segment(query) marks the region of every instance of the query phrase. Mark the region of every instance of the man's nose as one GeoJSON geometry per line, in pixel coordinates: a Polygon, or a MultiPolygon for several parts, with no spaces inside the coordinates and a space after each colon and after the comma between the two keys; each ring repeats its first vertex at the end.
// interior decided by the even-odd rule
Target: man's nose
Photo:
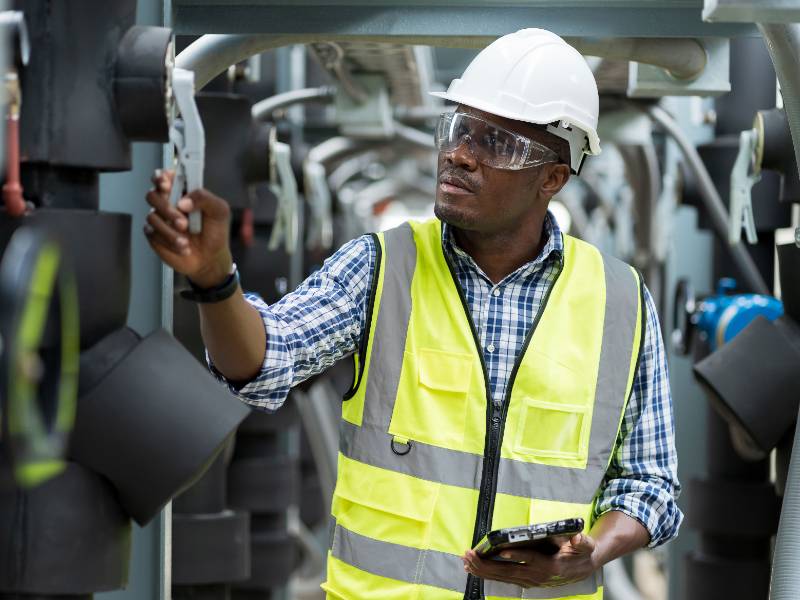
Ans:
{"type": "Polygon", "coordinates": [[[452,151],[444,153],[445,160],[455,166],[461,167],[468,171],[474,171],[477,167],[477,161],[471,149],[471,138],[467,135],[462,138],[458,146],[452,151]]]}

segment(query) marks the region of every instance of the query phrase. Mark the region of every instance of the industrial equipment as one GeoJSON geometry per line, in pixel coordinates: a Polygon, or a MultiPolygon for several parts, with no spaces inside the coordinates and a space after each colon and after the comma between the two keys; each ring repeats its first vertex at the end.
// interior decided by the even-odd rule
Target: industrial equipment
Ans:
{"type": "MultiPolygon", "coordinates": [[[[232,395],[247,382],[220,384],[208,368],[196,306],[180,297],[190,282],[157,264],[137,229],[147,211],[142,197],[151,168],[175,169],[171,202],[203,186],[229,203],[230,244],[244,291],[274,304],[303,282],[342,244],[362,234],[431,215],[438,170],[433,128],[446,105],[446,85],[491,40],[524,27],[544,27],[562,36],[585,58],[599,89],[601,154],[571,161],[579,172],[550,204],[562,228],[641,270],[670,338],[670,366],[686,525],[698,534],[613,565],[604,588],[609,600],[794,600],[800,596],[800,569],[794,547],[800,527],[800,440],[793,442],[800,399],[800,180],[797,157],[800,153],[800,4],[786,0],[665,0],[396,2],[240,0],[0,0],[0,159],[3,198],[0,221],[0,599],[74,600],[319,600],[329,542],[328,511],[336,484],[340,399],[354,378],[349,359],[296,388],[276,414],[252,410],[232,395]],[[143,182],[135,200],[127,200],[132,180],[143,182]],[[156,535],[141,542],[147,524],[156,535]]],[[[199,212],[189,217],[189,234],[202,230],[199,212]]],[[[562,121],[551,129],[576,130],[562,121]]]]}

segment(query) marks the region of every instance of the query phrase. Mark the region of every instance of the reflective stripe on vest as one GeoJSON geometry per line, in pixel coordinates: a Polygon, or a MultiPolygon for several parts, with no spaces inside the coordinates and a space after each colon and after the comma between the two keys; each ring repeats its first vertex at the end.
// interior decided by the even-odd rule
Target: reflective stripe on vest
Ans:
{"type": "MultiPolygon", "coordinates": [[[[370,598],[363,588],[351,588],[361,578],[379,598],[463,598],[466,579],[459,556],[471,545],[483,469],[489,395],[481,357],[455,282],[441,248],[441,228],[437,220],[422,224],[404,225],[379,236],[381,249],[367,340],[358,387],[343,406],[338,480],[333,505],[335,524],[326,588],[332,597],[370,598]]],[[[509,384],[508,405],[493,498],[492,529],[578,516],[591,523],[593,501],[610,460],[634,376],[642,335],[643,308],[639,278],[631,268],[616,259],[601,256],[595,248],[566,236],[562,271],[550,290],[537,325],[528,336],[509,384]]],[[[522,588],[488,580],[483,587],[487,598],[602,598],[602,573],[587,580],[558,588],[522,588]]]]}

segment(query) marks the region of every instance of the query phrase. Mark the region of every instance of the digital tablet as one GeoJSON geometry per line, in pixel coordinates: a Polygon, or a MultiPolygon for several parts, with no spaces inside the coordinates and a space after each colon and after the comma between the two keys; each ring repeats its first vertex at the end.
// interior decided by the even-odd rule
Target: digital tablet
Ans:
{"type": "Polygon", "coordinates": [[[493,558],[497,560],[505,560],[496,556],[503,550],[524,548],[533,549],[539,552],[550,555],[555,554],[561,545],[569,538],[583,530],[585,521],[581,518],[571,518],[546,523],[527,525],[490,531],[474,548],[478,555],[484,558],[493,558]]]}

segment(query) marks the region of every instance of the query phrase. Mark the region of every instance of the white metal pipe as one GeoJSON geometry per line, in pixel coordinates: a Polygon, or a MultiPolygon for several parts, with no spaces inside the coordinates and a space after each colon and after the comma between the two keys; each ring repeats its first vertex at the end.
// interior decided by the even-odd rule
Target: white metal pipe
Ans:
{"type": "Polygon", "coordinates": [[[393,125],[397,136],[398,137],[406,141],[428,149],[435,149],[435,145],[433,135],[395,121],[393,125]]]}
{"type": "Polygon", "coordinates": [[[687,38],[608,38],[601,39],[586,38],[566,38],[567,41],[583,54],[615,60],[628,60],[661,67],[678,79],[693,79],[700,75],[706,66],[708,58],[705,48],[698,40],[687,38]]]}
{"type": "Polygon", "coordinates": [[[604,584],[606,592],[613,600],[643,600],[643,597],[631,580],[626,570],[622,559],[617,559],[606,564],[603,570],[604,584]]]}
{"type": "Polygon", "coordinates": [[[336,89],[331,86],[323,86],[321,87],[292,90],[269,97],[254,104],[252,108],[252,115],[255,120],[268,120],[272,114],[276,110],[296,104],[301,103],[317,101],[328,101],[334,97],[336,89]]]}
{"type": "Polygon", "coordinates": [[[295,42],[298,36],[252,35],[226,34],[207,34],[202,36],[185,48],[176,58],[176,66],[185,69],[195,71],[195,87],[198,91],[218,75],[224,72],[232,65],[272,48],[282,47],[295,42]]]}
{"type": "Polygon", "coordinates": [[[774,65],[781,89],[786,113],[794,146],[797,164],[800,168],[800,24],[757,24],[764,38],[774,65]]]}
{"type": "MultiPolygon", "coordinates": [[[[317,41],[387,41],[379,36],[355,36],[304,34],[282,35],[205,34],[199,38],[180,53],[176,59],[176,66],[195,71],[196,88],[200,89],[230,66],[269,49],[280,47],[295,43],[309,43],[317,41]]],[[[575,37],[565,39],[583,53],[612,59],[631,60],[664,68],[678,78],[690,79],[700,74],[707,63],[707,55],[701,43],[694,39],[652,38],[615,38],[599,39],[575,37]]],[[[494,39],[481,36],[463,39],[453,46],[482,48],[494,39]]],[[[407,39],[392,38],[393,43],[423,43],[410,35],[407,39]]],[[[428,42],[437,45],[448,45],[447,40],[435,39],[428,42]]]]}

